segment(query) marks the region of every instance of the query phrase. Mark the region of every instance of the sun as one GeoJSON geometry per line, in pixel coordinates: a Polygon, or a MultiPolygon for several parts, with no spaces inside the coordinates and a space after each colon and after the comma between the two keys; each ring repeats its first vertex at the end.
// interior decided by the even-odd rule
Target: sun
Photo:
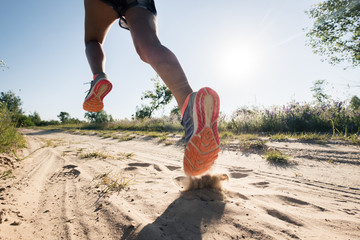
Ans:
{"type": "Polygon", "coordinates": [[[218,62],[218,67],[222,74],[226,77],[235,78],[248,77],[254,75],[259,68],[261,61],[261,55],[258,49],[250,46],[243,45],[239,46],[234,44],[233,46],[227,47],[221,51],[219,55],[218,62]]]}

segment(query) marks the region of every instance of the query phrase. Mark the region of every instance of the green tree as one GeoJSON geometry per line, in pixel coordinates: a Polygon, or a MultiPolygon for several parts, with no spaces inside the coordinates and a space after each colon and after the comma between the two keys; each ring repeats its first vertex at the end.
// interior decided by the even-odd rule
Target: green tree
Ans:
{"type": "Polygon", "coordinates": [[[315,98],[316,102],[322,104],[326,102],[326,101],[330,99],[330,95],[326,94],[325,91],[325,87],[328,83],[324,80],[318,80],[314,82],[314,85],[311,89],[311,90],[313,93],[313,97],[315,98]]]}
{"type": "Polygon", "coordinates": [[[41,123],[42,122],[40,117],[39,113],[35,112],[32,114],[31,114],[28,116],[31,121],[37,126],[39,126],[41,123]]]}
{"type": "Polygon", "coordinates": [[[87,119],[92,123],[105,123],[112,122],[114,121],[111,115],[109,115],[103,110],[102,110],[98,112],[86,112],[84,116],[87,119]]]}
{"type": "Polygon", "coordinates": [[[0,102],[4,104],[10,112],[14,113],[15,114],[22,114],[21,104],[22,104],[20,97],[18,97],[11,91],[7,91],[9,92],[1,92],[0,95],[0,102]]]}
{"type": "Polygon", "coordinates": [[[313,6],[310,10],[306,12],[314,22],[313,26],[306,34],[309,39],[308,45],[312,47],[315,54],[318,54],[331,64],[338,64],[342,62],[346,62],[353,66],[357,66],[360,65],[360,0],[325,0],[313,6]]]}
{"type": "Polygon", "coordinates": [[[354,111],[358,110],[360,106],[360,98],[356,96],[353,96],[350,101],[350,105],[349,103],[350,108],[354,111]]]}
{"type": "Polygon", "coordinates": [[[63,125],[64,124],[69,123],[76,124],[82,122],[79,119],[75,118],[71,118],[70,114],[66,112],[60,112],[59,116],[58,114],[57,116],[63,125]]]}
{"type": "Polygon", "coordinates": [[[57,116],[61,122],[61,123],[65,124],[63,123],[67,123],[69,122],[71,118],[69,113],[65,112],[60,112],[59,116],[58,114],[57,116]]]}
{"type": "Polygon", "coordinates": [[[150,106],[143,105],[140,107],[137,106],[136,109],[135,118],[138,119],[143,119],[147,117],[150,118],[152,114],[153,111],[150,106]]]}
{"type": "Polygon", "coordinates": [[[180,121],[181,121],[181,116],[182,118],[181,113],[181,111],[178,105],[176,105],[170,112],[170,116],[172,116],[176,118],[180,121]]]}
{"type": "Polygon", "coordinates": [[[135,117],[138,119],[142,119],[147,117],[150,118],[154,112],[155,111],[161,108],[170,103],[173,98],[173,96],[169,88],[163,83],[161,83],[161,81],[158,75],[150,80],[154,82],[154,90],[149,90],[143,93],[141,100],[149,99],[151,104],[147,105],[142,104],[141,108],[137,107],[137,112],[136,110],[135,117]]]}
{"type": "Polygon", "coordinates": [[[17,116],[15,117],[13,117],[13,122],[15,122],[17,127],[23,127],[34,126],[35,124],[30,117],[22,114],[17,114],[17,116]]]}

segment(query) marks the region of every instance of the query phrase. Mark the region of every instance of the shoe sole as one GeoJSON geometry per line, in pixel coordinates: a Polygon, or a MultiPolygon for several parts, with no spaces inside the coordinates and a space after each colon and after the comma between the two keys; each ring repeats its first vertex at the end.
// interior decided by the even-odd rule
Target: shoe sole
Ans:
{"type": "Polygon", "coordinates": [[[105,79],[98,81],[97,83],[93,88],[91,93],[90,93],[88,98],[84,101],[83,105],[83,109],[86,111],[93,112],[98,112],[102,110],[104,106],[103,101],[104,97],[111,91],[112,87],[112,86],[111,82],[105,79]]]}
{"type": "Polygon", "coordinates": [[[200,91],[196,94],[194,112],[194,122],[196,131],[190,140],[186,147],[183,162],[185,174],[191,176],[195,176],[203,174],[211,168],[218,157],[218,154],[220,150],[220,143],[218,135],[217,121],[219,114],[220,101],[217,93],[212,89],[207,87],[199,90],[200,91]]]}

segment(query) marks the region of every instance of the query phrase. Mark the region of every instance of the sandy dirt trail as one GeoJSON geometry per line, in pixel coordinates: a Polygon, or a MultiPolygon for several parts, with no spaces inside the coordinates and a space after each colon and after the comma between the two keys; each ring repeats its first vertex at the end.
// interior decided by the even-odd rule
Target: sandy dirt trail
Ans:
{"type": "Polygon", "coordinates": [[[185,177],[182,168],[183,145],[166,145],[155,139],[136,139],[121,142],[117,139],[96,136],[72,134],[58,131],[35,130],[23,129],[22,133],[26,136],[28,147],[21,155],[26,158],[22,160],[21,166],[13,171],[14,177],[2,180],[0,188],[1,203],[0,226],[0,239],[216,239],[360,239],[360,147],[335,142],[321,145],[301,143],[295,141],[266,143],[271,147],[279,149],[292,155],[295,164],[288,166],[275,166],[270,164],[258,154],[243,153],[234,145],[223,148],[213,172],[229,174],[230,181],[225,183],[222,192],[206,189],[181,192],[185,177]],[[125,179],[132,179],[131,184],[121,191],[99,199],[96,177],[107,173],[125,179]],[[95,158],[80,158],[84,153],[100,152],[107,155],[107,159],[95,158]]]}

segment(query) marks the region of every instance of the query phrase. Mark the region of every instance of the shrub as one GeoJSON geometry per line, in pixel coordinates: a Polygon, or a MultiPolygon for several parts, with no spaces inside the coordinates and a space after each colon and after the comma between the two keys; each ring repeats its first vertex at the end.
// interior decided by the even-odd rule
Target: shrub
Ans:
{"type": "Polygon", "coordinates": [[[238,133],[265,132],[275,133],[286,132],[319,132],[324,133],[331,132],[333,135],[341,133],[345,135],[349,133],[358,133],[360,129],[360,109],[349,106],[345,102],[329,101],[328,103],[324,104],[325,103],[313,105],[306,103],[293,102],[283,106],[276,106],[265,109],[253,108],[254,109],[240,108],[234,112],[231,118],[227,123],[221,122],[222,128],[238,133]]]}
{"type": "Polygon", "coordinates": [[[15,149],[20,148],[25,146],[25,140],[22,135],[18,133],[16,129],[16,125],[12,120],[13,114],[8,111],[5,105],[0,103],[0,152],[4,153],[8,153],[15,149]]]}

